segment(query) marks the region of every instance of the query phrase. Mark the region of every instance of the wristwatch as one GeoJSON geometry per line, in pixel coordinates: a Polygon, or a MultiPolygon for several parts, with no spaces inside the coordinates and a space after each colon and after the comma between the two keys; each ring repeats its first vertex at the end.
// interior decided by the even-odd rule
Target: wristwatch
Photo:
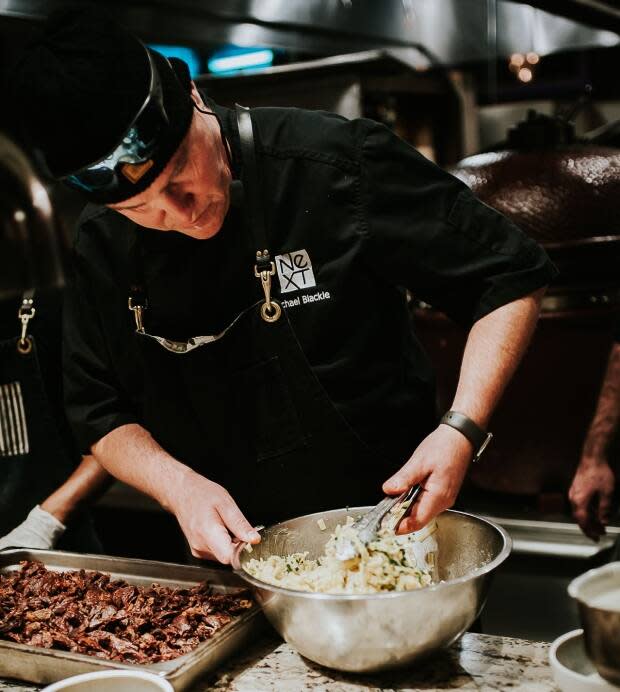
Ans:
{"type": "Polygon", "coordinates": [[[494,435],[490,432],[486,432],[467,416],[456,411],[450,410],[441,418],[440,423],[447,425],[461,432],[472,444],[474,448],[474,453],[473,462],[477,462],[494,435]]]}

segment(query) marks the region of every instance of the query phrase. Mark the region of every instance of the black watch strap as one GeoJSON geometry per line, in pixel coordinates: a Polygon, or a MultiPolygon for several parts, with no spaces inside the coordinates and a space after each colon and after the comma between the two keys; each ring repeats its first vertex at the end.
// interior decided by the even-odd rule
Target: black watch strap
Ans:
{"type": "Polygon", "coordinates": [[[440,423],[454,428],[463,434],[472,444],[474,448],[474,455],[473,462],[477,461],[493,437],[492,433],[486,432],[467,416],[456,411],[450,410],[442,417],[440,423]]]}

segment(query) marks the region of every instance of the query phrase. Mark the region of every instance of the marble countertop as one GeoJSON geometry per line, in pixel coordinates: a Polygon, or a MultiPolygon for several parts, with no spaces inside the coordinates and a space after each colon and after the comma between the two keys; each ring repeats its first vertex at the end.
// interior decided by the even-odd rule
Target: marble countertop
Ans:
{"type": "MultiPolygon", "coordinates": [[[[271,634],[263,636],[242,654],[232,657],[224,666],[195,685],[187,692],[366,692],[395,691],[404,692],[442,690],[481,690],[485,692],[512,690],[522,690],[526,692],[556,692],[548,659],[549,644],[505,637],[467,633],[454,645],[410,669],[363,676],[344,674],[329,670],[304,659],[280,639],[271,634]]],[[[41,687],[17,682],[0,680],[0,691],[33,692],[41,687]]]]}

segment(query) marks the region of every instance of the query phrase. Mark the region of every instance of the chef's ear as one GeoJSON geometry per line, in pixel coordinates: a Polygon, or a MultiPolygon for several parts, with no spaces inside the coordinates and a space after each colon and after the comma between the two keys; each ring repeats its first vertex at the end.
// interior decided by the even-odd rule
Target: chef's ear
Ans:
{"type": "Polygon", "coordinates": [[[196,109],[200,112],[204,112],[207,107],[202,98],[194,82],[192,80],[191,85],[191,97],[194,102],[196,109]]]}

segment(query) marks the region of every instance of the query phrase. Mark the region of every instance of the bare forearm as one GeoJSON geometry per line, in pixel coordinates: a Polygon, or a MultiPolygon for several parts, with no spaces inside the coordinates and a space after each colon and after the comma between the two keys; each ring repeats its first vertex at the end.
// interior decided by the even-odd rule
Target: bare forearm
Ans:
{"type": "Polygon", "coordinates": [[[182,485],[187,482],[188,477],[195,474],[191,469],[175,459],[163,449],[144,428],[136,424],[128,424],[115,429],[93,445],[92,450],[96,460],[113,476],[152,497],[170,512],[175,497],[179,497],[182,485]]]}
{"type": "Polygon", "coordinates": [[[111,477],[96,461],[91,455],[84,457],[79,465],[67,480],[46,499],[41,504],[41,508],[53,515],[65,525],[78,509],[96,500],[109,486],[112,481],[111,477]]]}
{"type": "Polygon", "coordinates": [[[523,355],[534,331],[538,317],[544,288],[536,292],[501,307],[477,321],[473,326],[468,337],[462,362],[458,385],[452,408],[469,416],[482,427],[486,428],[492,413],[523,355]]]}
{"type": "Polygon", "coordinates": [[[620,343],[614,343],[609,356],[607,367],[594,416],[585,439],[582,458],[600,458],[606,456],[608,446],[616,430],[620,416],[620,343]]]}
{"type": "MultiPolygon", "coordinates": [[[[522,356],[533,333],[544,291],[540,291],[501,307],[478,321],[471,329],[465,348],[457,390],[452,408],[470,417],[482,427],[486,426],[493,410],[522,356]]],[[[394,495],[402,492],[416,483],[422,484],[424,491],[414,506],[409,517],[402,521],[399,528],[400,533],[418,530],[438,514],[454,504],[472,457],[472,445],[463,434],[446,425],[440,425],[423,440],[403,467],[383,484],[384,492],[394,495]]]]}
{"type": "Polygon", "coordinates": [[[235,548],[234,540],[256,543],[260,541],[260,535],[249,523],[225,488],[193,471],[163,450],[145,429],[135,423],[117,428],[96,443],[91,450],[96,458],[112,475],[154,498],[166,509],[175,515],[194,556],[229,563],[235,548]]]}

